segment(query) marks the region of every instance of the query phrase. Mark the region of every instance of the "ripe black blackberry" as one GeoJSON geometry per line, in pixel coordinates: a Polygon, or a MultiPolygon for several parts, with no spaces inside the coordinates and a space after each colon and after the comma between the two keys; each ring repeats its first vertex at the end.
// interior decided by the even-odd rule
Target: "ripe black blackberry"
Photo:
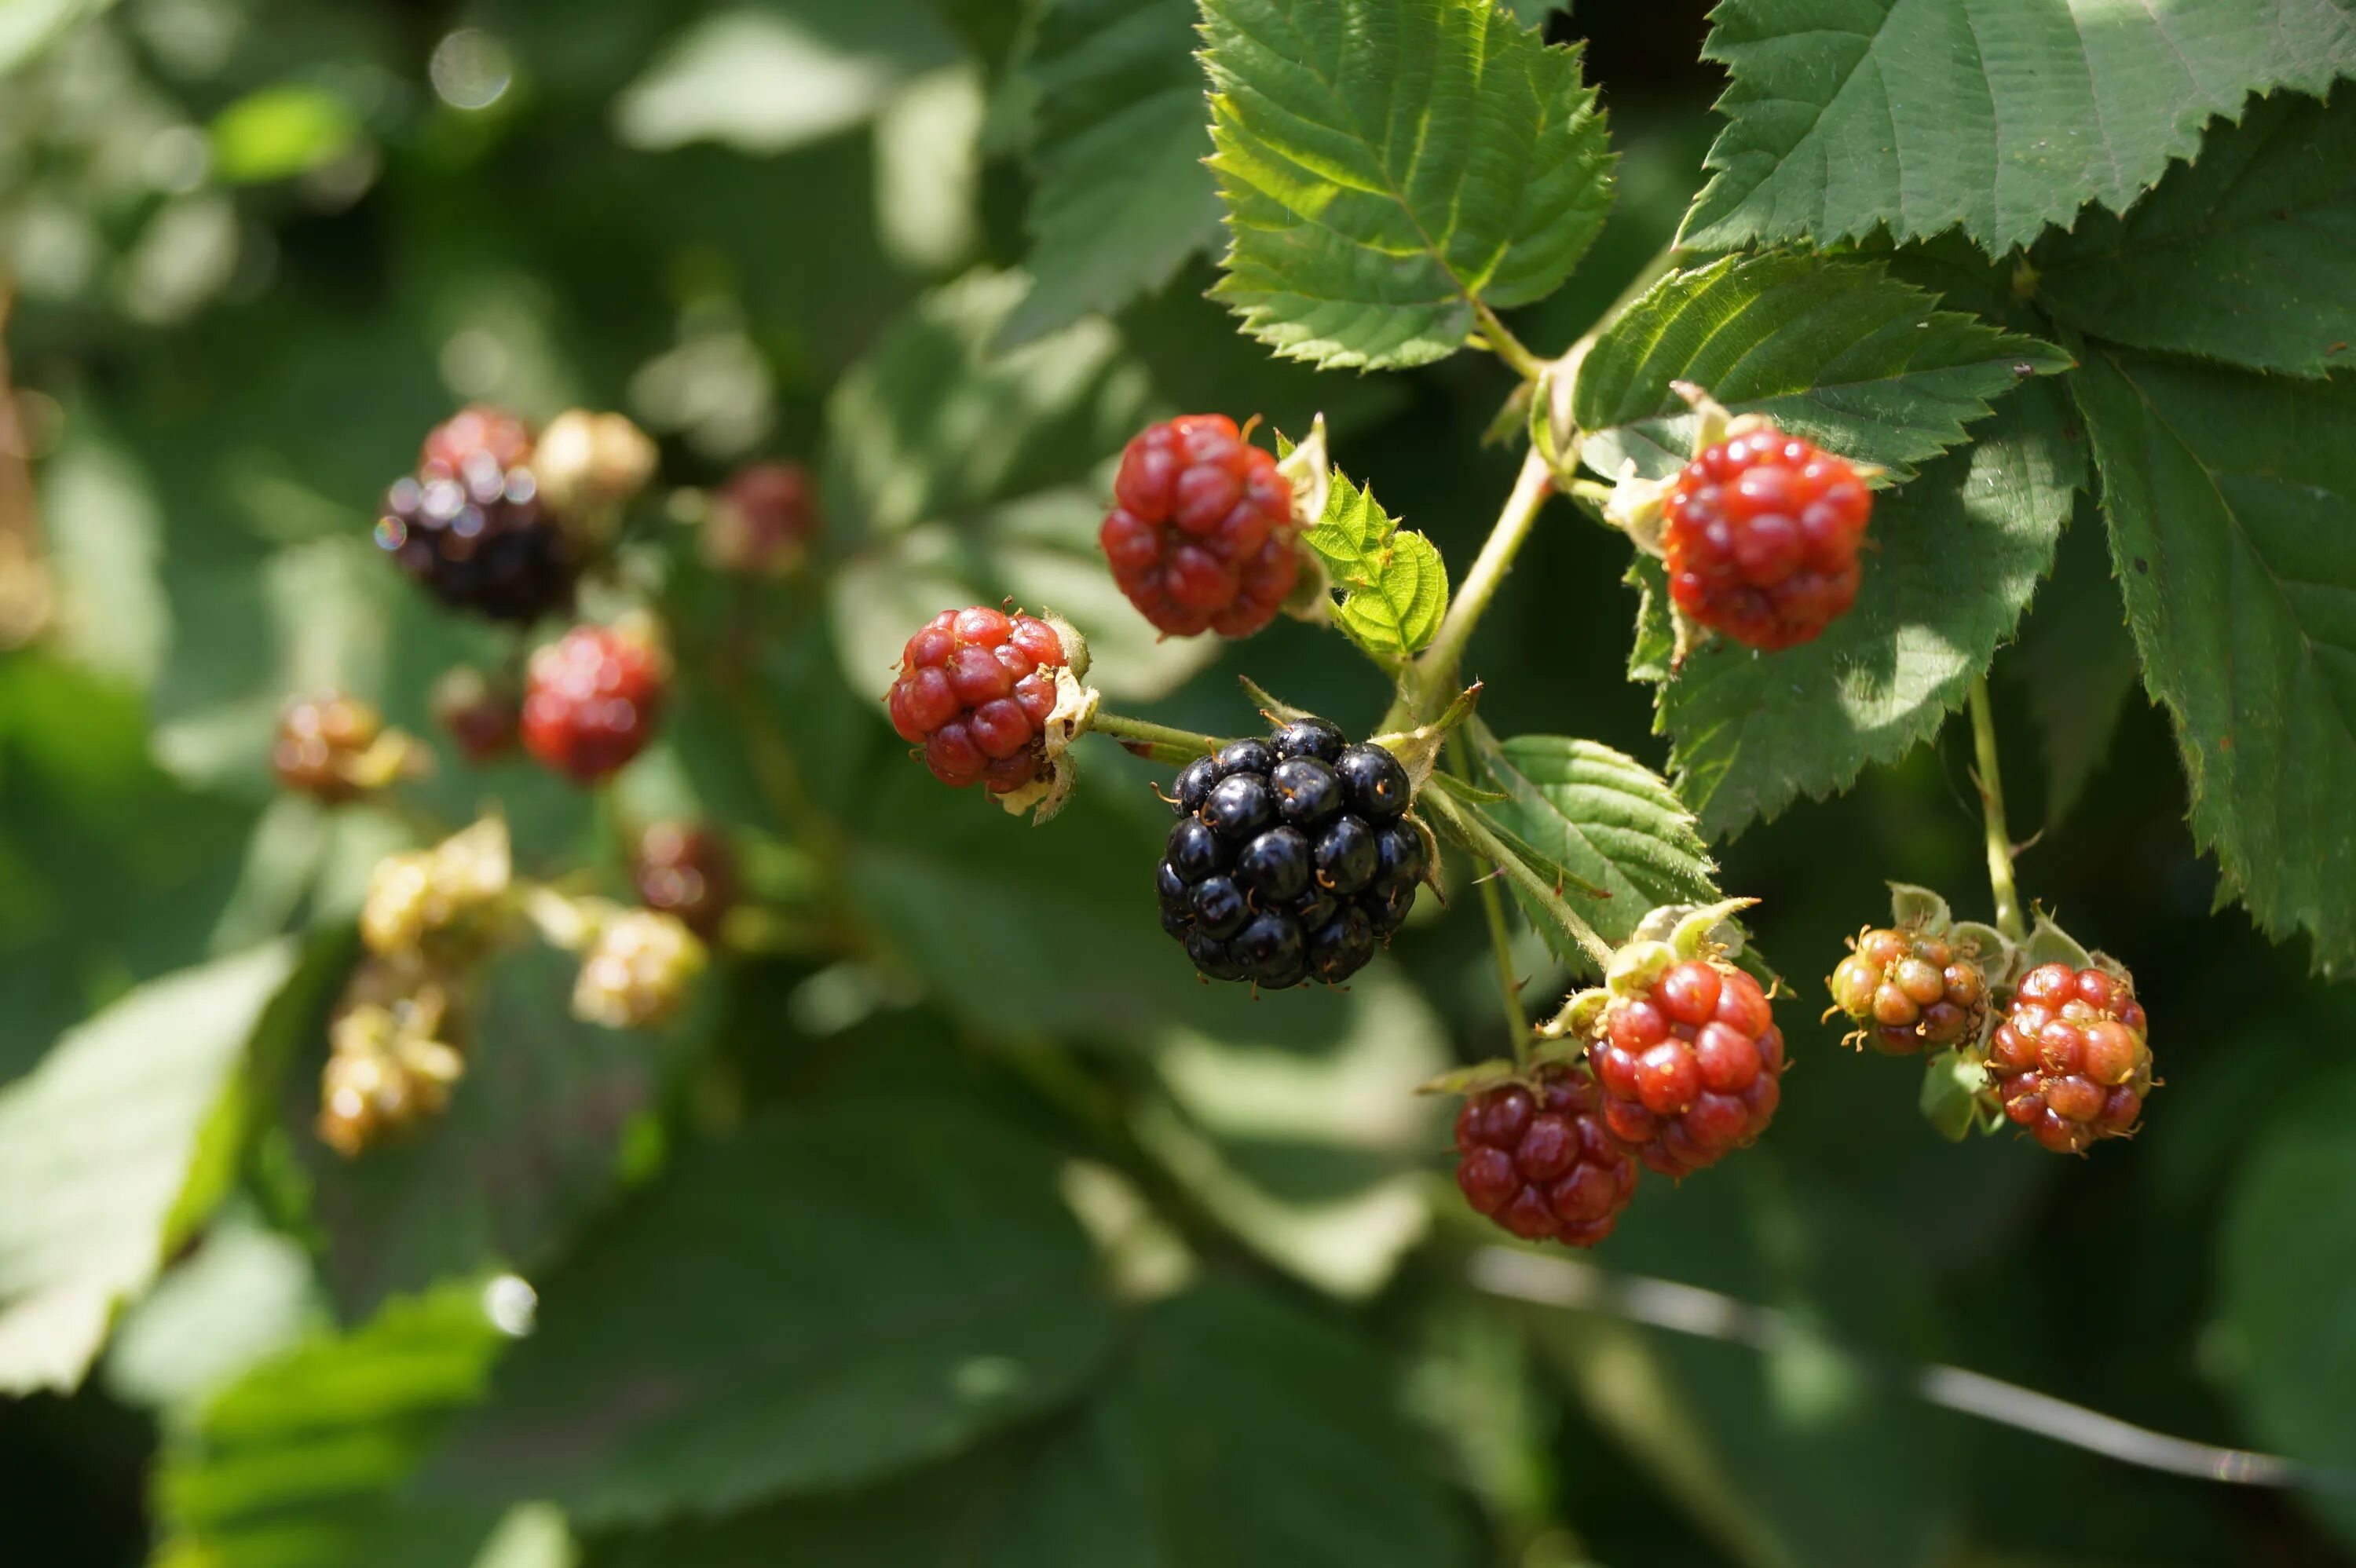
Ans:
{"type": "Polygon", "coordinates": [[[1189,764],[1176,780],[1178,821],[1156,875],[1163,925],[1207,977],[1280,989],[1312,979],[1335,985],[1357,972],[1406,918],[1428,862],[1420,830],[1404,818],[1412,789],[1398,759],[1378,745],[1349,745],[1337,727],[1312,718],[1280,725],[1267,740],[1243,739],[1189,764]]]}
{"type": "Polygon", "coordinates": [[[527,624],[571,606],[580,566],[575,540],[544,505],[530,463],[534,439],[524,422],[499,411],[469,408],[428,433],[417,474],[397,480],[388,492],[375,531],[376,541],[412,578],[447,605],[499,621],[527,624]]]}

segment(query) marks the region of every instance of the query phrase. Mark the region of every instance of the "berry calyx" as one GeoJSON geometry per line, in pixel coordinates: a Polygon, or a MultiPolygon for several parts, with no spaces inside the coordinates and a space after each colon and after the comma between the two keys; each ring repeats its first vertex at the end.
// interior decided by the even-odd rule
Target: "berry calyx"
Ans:
{"type": "Polygon", "coordinates": [[[895,732],[911,744],[922,747],[923,761],[937,780],[959,789],[980,783],[1001,796],[1027,789],[1049,776],[1045,727],[1059,700],[1056,673],[1070,663],[1065,641],[1055,624],[1028,615],[980,606],[943,612],[908,640],[900,670],[885,699],[895,732]]]}
{"type": "Polygon", "coordinates": [[[699,536],[704,560],[717,571],[734,574],[787,576],[802,563],[818,531],[819,519],[814,486],[808,470],[797,462],[764,462],[742,468],[713,492],[699,536]]]}
{"type": "Polygon", "coordinates": [[[657,822],[640,833],[632,859],[633,882],[647,908],[673,916],[701,938],[712,938],[737,897],[739,883],[734,857],[725,840],[707,828],[680,822],[657,822]]]}
{"type": "Polygon", "coordinates": [[[591,784],[610,775],[637,756],[651,740],[664,709],[669,677],[669,657],[650,635],[639,627],[585,625],[573,626],[559,640],[535,650],[529,662],[519,732],[527,752],[545,765],[580,784],[591,784]]]}
{"type": "Polygon", "coordinates": [[[1186,636],[1210,630],[1233,638],[1249,635],[1267,626],[1293,590],[1299,576],[1292,490],[1271,454],[1248,443],[1233,420],[1223,415],[1197,413],[1150,426],[1129,442],[1115,480],[1115,501],[1098,536],[1117,584],[1144,616],[1166,635],[1186,636]]]}
{"type": "Polygon", "coordinates": [[[1858,550],[1871,512],[1871,493],[1849,463],[1771,427],[1758,427],[1706,448],[1674,478],[1665,498],[1661,544],[1674,602],[1689,619],[1760,650],[1782,649],[1813,640],[1852,605],[1861,579],[1858,550]]]}
{"type": "Polygon", "coordinates": [[[428,433],[416,475],[397,480],[387,493],[373,537],[409,576],[451,607],[505,622],[527,623],[571,605],[580,566],[576,544],[544,503],[530,461],[535,448],[530,426],[505,411],[477,407],[465,410],[428,433]]]}
{"type": "Polygon", "coordinates": [[[1608,1237],[1633,1194],[1640,1178],[1636,1159],[1606,1124],[1600,1088],[1588,1068],[1556,1063],[1540,1066],[1528,1079],[1492,1086],[1468,1096],[1455,1121],[1456,1183],[1472,1208],[1512,1233],[1527,1240],[1551,1239],[1570,1246],[1590,1247],[1608,1237]]]}
{"type": "Polygon", "coordinates": [[[2123,972],[2055,962],[2030,969],[2015,989],[2009,1010],[1991,1040],[1987,1065],[2002,1113],[2044,1147],[2062,1153],[2082,1153],[2098,1139],[2128,1136],[2136,1129],[2145,1100],[2154,1084],[2146,1013],[2134,996],[2132,979],[2123,972]]]}
{"type": "Polygon", "coordinates": [[[272,752],[272,770],[284,788],[330,804],[352,800],[390,782],[404,763],[406,748],[405,737],[390,749],[382,745],[388,735],[379,713],[371,705],[331,691],[294,700],[283,710],[272,752]]]}
{"type": "Polygon", "coordinates": [[[1337,985],[1360,970],[1406,918],[1430,861],[1421,828],[1404,818],[1411,791],[1408,774],[1396,757],[1379,745],[1347,745],[1338,728],[1310,719],[1280,726],[1268,741],[1242,739],[1188,764],[1177,777],[1173,805],[1179,814],[1156,875],[1163,929],[1182,944],[1205,977],[1281,989],[1312,979],[1337,985]]]}
{"type": "Polygon", "coordinates": [[[1868,930],[1851,942],[1852,952],[1841,961],[1828,982],[1836,1008],[1861,1026],[1849,1039],[1891,1055],[1912,1055],[1924,1049],[1977,1043],[1987,1012],[1987,980],[1976,952],[1966,944],[1930,932],[1883,928],[1868,930]]]}
{"type": "Polygon", "coordinates": [[[1754,1140],[1770,1122],[1780,1101],[1779,1077],[1785,1066],[1783,1037],[1772,1020],[1771,1005],[1755,979],[1722,958],[1695,955],[1652,968],[1652,977],[1617,976],[1596,1024],[1589,1053],[1603,1098],[1605,1122],[1650,1169],[1675,1178],[1703,1168],[1754,1140]]]}
{"type": "Polygon", "coordinates": [[[520,695],[508,680],[492,677],[471,666],[458,666],[446,672],[435,684],[430,704],[434,718],[468,762],[479,765],[505,754],[517,745],[520,718],[520,695]]]}

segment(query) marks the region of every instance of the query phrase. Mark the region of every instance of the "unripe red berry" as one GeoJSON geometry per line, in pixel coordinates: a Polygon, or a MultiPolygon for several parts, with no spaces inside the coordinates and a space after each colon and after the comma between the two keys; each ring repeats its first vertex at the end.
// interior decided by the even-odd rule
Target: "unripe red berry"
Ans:
{"type": "Polygon", "coordinates": [[[660,646],[642,632],[620,627],[579,625],[533,653],[528,667],[520,731],[525,748],[543,764],[584,784],[612,774],[639,753],[653,736],[665,704],[669,662],[660,646]]]}
{"type": "Polygon", "coordinates": [[[1810,641],[1852,605],[1862,576],[1858,553],[1871,511],[1871,492],[1847,462],[1771,428],[1760,428],[1707,449],[1675,477],[1665,499],[1662,542],[1673,599],[1687,617],[1752,647],[1772,651],[1810,641]]]}
{"type": "Polygon", "coordinates": [[[1840,963],[1828,982],[1836,1008],[1861,1026],[1851,1038],[1893,1056],[1917,1053],[1924,1049],[1976,1042],[1984,1028],[1987,1001],[1987,976],[1976,955],[1947,938],[1921,932],[1885,928],[1867,931],[1852,942],[1852,952],[1840,963]]]}
{"type": "Polygon", "coordinates": [[[1639,1174],[1635,1159],[1607,1126],[1597,1084],[1585,1067],[1542,1066],[1526,1081],[1501,1084],[1468,1096],[1456,1119],[1457,1184],[1472,1208],[1523,1239],[1552,1239],[1572,1246],[1592,1246],[1609,1235],[1635,1191],[1639,1174]]]}
{"type": "Polygon", "coordinates": [[[1235,422],[1224,415],[1200,413],[1150,426],[1128,443],[1115,482],[1115,503],[1098,535],[1116,582],[1144,616],[1167,635],[1194,635],[1210,629],[1228,637],[1247,636],[1267,626],[1296,585],[1299,571],[1291,488],[1269,453],[1247,443],[1235,422]]]}
{"type": "Polygon", "coordinates": [[[1754,1140],[1771,1120],[1780,1100],[1779,1077],[1784,1067],[1783,1042],[1765,995],[1751,976],[1722,961],[1694,959],[1674,963],[1643,992],[1612,996],[1589,1051],[1609,1126],[1651,1169],[1679,1178],[1754,1140]]]}
{"type": "Polygon", "coordinates": [[[659,822],[648,827],[639,837],[632,860],[633,881],[648,908],[674,916],[700,937],[712,939],[738,894],[738,880],[734,859],[726,842],[712,830],[679,822],[659,822]]]}
{"type": "Polygon", "coordinates": [[[434,719],[469,763],[480,764],[502,755],[516,746],[520,719],[520,697],[509,680],[489,676],[471,666],[458,666],[448,671],[436,682],[430,702],[434,719]]]}
{"type": "Polygon", "coordinates": [[[710,510],[701,526],[701,541],[704,560],[717,571],[752,575],[783,576],[801,564],[819,528],[819,516],[814,487],[808,470],[797,462],[764,462],[741,468],[712,495],[710,510]]]}
{"type": "Polygon", "coordinates": [[[1012,793],[1045,777],[1044,727],[1057,702],[1055,673],[1068,659],[1056,627],[1035,617],[980,606],[941,613],[907,641],[900,672],[885,697],[894,728],[905,741],[922,747],[925,763],[940,782],[960,788],[982,782],[993,795],[1012,793]]]}
{"type": "Polygon", "coordinates": [[[2131,978],[2092,967],[2078,970],[2064,963],[2049,963],[2029,972],[2016,988],[2011,1008],[1990,1040],[1987,1068],[2004,1115],[2044,1147],[2057,1152],[2082,1153],[2097,1139],[2126,1136],[2136,1130],[2144,1101],[2154,1084],[2145,1011],[2134,997],[2131,978]]]}

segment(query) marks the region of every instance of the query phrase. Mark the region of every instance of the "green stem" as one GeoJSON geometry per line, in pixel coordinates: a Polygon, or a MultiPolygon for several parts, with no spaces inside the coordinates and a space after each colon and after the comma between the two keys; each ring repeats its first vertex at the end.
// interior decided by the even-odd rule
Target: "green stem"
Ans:
{"type": "MultiPolygon", "coordinates": [[[[1408,668],[1402,683],[1406,712],[1401,717],[1413,722],[1427,722],[1446,706],[1469,640],[1513,564],[1552,487],[1552,476],[1543,457],[1534,450],[1526,453],[1515,485],[1486,542],[1462,581],[1432,642],[1408,668]]],[[[1403,727],[1386,720],[1384,730],[1403,727]]]]}
{"type": "Polygon", "coordinates": [[[1476,856],[1495,864],[1570,935],[1601,973],[1608,971],[1614,951],[1567,901],[1550,881],[1539,875],[1477,816],[1442,793],[1428,790],[1418,795],[1418,805],[1443,820],[1470,846],[1476,856]]]}
{"type": "Polygon", "coordinates": [[[1983,805],[1988,873],[1998,930],[2014,942],[2026,941],[2027,932],[2014,873],[2011,839],[2008,833],[1991,703],[1986,677],[1974,679],[1968,699],[1975,741],[1976,766],[1976,778],[1983,805]]]}
{"type": "Polygon", "coordinates": [[[1510,1034],[1513,1057],[1517,1066],[1526,1066],[1531,1027],[1521,1001],[1521,983],[1516,975],[1511,947],[1510,931],[1505,916],[1503,896],[1498,889],[1496,874],[1503,869],[1492,863],[1477,883],[1497,967],[1505,1019],[1510,1034]]]}
{"type": "Polygon", "coordinates": [[[1522,343],[1484,302],[1473,297],[1470,303],[1483,336],[1490,347],[1526,382],[1535,382],[1546,368],[1546,363],[1522,343]]]}
{"type": "Polygon", "coordinates": [[[1216,752],[1223,743],[1219,739],[1113,713],[1100,709],[1089,720],[1087,732],[1101,734],[1133,748],[1143,747],[1158,761],[1183,762],[1216,752]]]}

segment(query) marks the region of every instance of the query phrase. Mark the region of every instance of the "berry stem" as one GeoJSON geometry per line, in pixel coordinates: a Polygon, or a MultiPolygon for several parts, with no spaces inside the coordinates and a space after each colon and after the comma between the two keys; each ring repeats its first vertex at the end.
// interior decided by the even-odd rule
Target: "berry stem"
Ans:
{"type": "Polygon", "coordinates": [[[1552,476],[1545,459],[1534,449],[1526,455],[1515,485],[1485,544],[1463,580],[1432,642],[1404,673],[1400,702],[1379,728],[1387,731],[1431,720],[1452,693],[1457,672],[1472,633],[1502,584],[1552,487],[1552,476]]]}
{"type": "Polygon", "coordinates": [[[1530,867],[1512,848],[1492,832],[1477,815],[1438,790],[1427,790],[1417,795],[1418,805],[1443,821],[1476,857],[1490,861],[1524,890],[1576,943],[1601,973],[1608,971],[1614,950],[1572,909],[1554,885],[1530,867]]]}
{"type": "Polygon", "coordinates": [[[1088,723],[1088,732],[1102,734],[1130,747],[1149,747],[1148,754],[1155,761],[1183,763],[1217,751],[1222,743],[1215,738],[1112,713],[1099,708],[1088,723]]]}
{"type": "Polygon", "coordinates": [[[1496,963],[1506,1025],[1509,1030],[1513,1058],[1517,1067],[1526,1067],[1532,1029],[1520,997],[1521,983],[1515,972],[1503,897],[1497,887],[1497,878],[1504,869],[1494,863],[1485,863],[1486,869],[1476,881],[1496,963]]]}
{"type": "Polygon", "coordinates": [[[1974,734],[1976,763],[1975,774],[1983,806],[1989,878],[1998,929],[2014,943],[2026,941],[2027,932],[2015,879],[2011,841],[2008,829],[1992,707],[1985,675],[1974,678],[1968,699],[1974,734]]]}

